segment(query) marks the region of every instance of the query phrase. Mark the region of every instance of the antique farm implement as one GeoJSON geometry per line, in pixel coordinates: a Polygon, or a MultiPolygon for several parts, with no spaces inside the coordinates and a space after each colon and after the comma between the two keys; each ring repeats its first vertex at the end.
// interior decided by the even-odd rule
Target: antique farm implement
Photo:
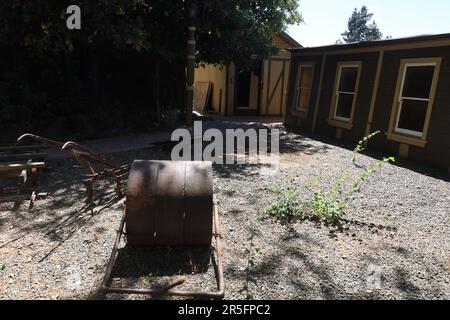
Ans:
{"type": "Polygon", "coordinates": [[[116,186],[115,190],[118,196],[122,196],[121,187],[121,178],[126,175],[129,169],[129,165],[121,166],[113,162],[108,160],[102,155],[91,150],[86,147],[71,141],[63,142],[52,140],[35,135],[27,133],[18,138],[18,142],[28,138],[40,142],[47,146],[57,148],[67,152],[75,159],[80,166],[84,168],[85,172],[83,176],[83,183],[86,188],[86,202],[90,204],[93,202],[93,182],[110,178],[114,179],[116,186]]]}
{"type": "Polygon", "coordinates": [[[28,138],[67,152],[85,169],[83,181],[86,187],[87,203],[93,203],[93,184],[96,180],[111,178],[115,180],[117,194],[121,195],[121,179],[128,174],[128,181],[126,193],[125,206],[101,287],[103,293],[136,294],[144,294],[153,296],[164,295],[184,296],[198,298],[222,299],[225,291],[221,253],[218,206],[213,200],[212,162],[198,162],[135,160],[131,165],[120,166],[106,159],[102,155],[74,142],[61,142],[26,133],[18,141],[28,138]],[[116,264],[123,235],[126,239],[126,247],[161,248],[179,248],[185,253],[194,248],[206,248],[205,261],[213,266],[217,286],[216,290],[184,290],[174,288],[185,283],[186,278],[180,277],[160,288],[142,288],[113,285],[114,268],[116,264]]]}
{"type": "Polygon", "coordinates": [[[224,297],[224,282],[221,258],[221,250],[218,211],[217,206],[213,201],[212,164],[208,162],[182,162],[137,160],[132,163],[129,175],[126,195],[125,210],[117,234],[102,286],[102,290],[106,293],[145,294],[154,296],[161,294],[201,298],[220,299],[224,297]],[[163,289],[146,289],[115,287],[111,285],[113,270],[118,254],[120,240],[124,234],[127,240],[126,245],[133,247],[183,247],[204,246],[212,248],[210,256],[214,268],[217,285],[217,291],[212,292],[204,291],[186,291],[173,289],[184,282],[184,278],[171,282],[163,289]],[[214,256],[212,246],[213,238],[214,242],[214,256]]]}
{"type": "Polygon", "coordinates": [[[3,180],[21,180],[20,184],[16,184],[14,190],[4,190],[2,187],[0,198],[0,202],[7,201],[11,201],[30,200],[30,208],[32,208],[35,200],[41,198],[45,198],[46,194],[44,193],[38,193],[38,177],[40,172],[45,166],[45,160],[47,155],[45,146],[39,145],[22,145],[20,146],[12,146],[0,147],[0,178],[3,180]]]}

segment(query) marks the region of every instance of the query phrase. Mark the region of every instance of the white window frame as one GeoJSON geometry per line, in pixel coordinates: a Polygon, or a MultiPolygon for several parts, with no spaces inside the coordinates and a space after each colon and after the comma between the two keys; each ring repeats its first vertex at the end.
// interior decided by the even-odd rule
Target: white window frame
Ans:
{"type": "MultiPolygon", "coordinates": [[[[399,107],[398,108],[396,121],[395,125],[394,132],[411,136],[419,138],[423,138],[425,127],[421,132],[407,129],[403,129],[398,127],[399,123],[404,100],[411,100],[418,101],[427,102],[427,110],[428,112],[429,105],[431,98],[432,90],[432,86],[430,87],[430,91],[427,99],[423,98],[419,98],[407,97],[402,96],[408,67],[432,66],[434,67],[434,72],[436,72],[437,64],[436,62],[431,62],[427,63],[406,63],[403,70],[403,74],[402,81],[398,98],[399,107]]],[[[434,73],[431,80],[433,85],[434,73]]]]}
{"type": "Polygon", "coordinates": [[[336,120],[350,123],[352,119],[351,119],[353,111],[354,101],[357,95],[358,83],[359,79],[360,65],[356,64],[342,64],[339,68],[339,72],[337,84],[335,90],[335,101],[333,119],[336,120]],[[356,79],[354,92],[351,92],[339,91],[340,82],[343,68],[356,68],[357,70],[357,79],[356,79]],[[339,100],[339,94],[352,94],[353,96],[352,104],[351,108],[350,117],[345,117],[337,116],[337,111],[339,100]]]}
{"type": "Polygon", "coordinates": [[[296,92],[293,109],[294,111],[298,112],[307,113],[311,106],[311,102],[312,90],[314,82],[314,63],[302,63],[298,65],[298,67],[296,81],[296,92]],[[312,80],[311,87],[300,87],[301,73],[303,68],[311,68],[312,72],[312,80]],[[300,98],[301,90],[303,89],[309,89],[310,91],[308,102],[308,106],[305,108],[299,108],[298,103],[300,98]]]}

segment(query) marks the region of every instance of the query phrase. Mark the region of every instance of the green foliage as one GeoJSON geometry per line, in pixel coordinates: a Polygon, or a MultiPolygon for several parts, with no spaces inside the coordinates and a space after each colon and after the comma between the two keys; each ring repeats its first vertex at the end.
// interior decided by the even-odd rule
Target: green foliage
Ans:
{"type": "Polygon", "coordinates": [[[281,195],[280,198],[265,210],[264,214],[268,216],[272,217],[284,223],[289,223],[293,221],[298,219],[303,218],[304,213],[301,202],[299,200],[302,189],[297,188],[298,173],[291,177],[290,183],[284,192],[279,185],[274,187],[277,192],[273,192],[274,189],[268,191],[281,195]]]}
{"type": "Polygon", "coordinates": [[[240,291],[240,292],[244,294],[247,300],[253,300],[253,296],[250,286],[253,285],[257,286],[257,279],[254,273],[257,271],[256,260],[255,256],[260,252],[260,248],[255,242],[255,238],[261,235],[261,231],[254,226],[249,226],[247,229],[249,235],[247,239],[249,243],[247,247],[245,248],[244,253],[247,258],[247,262],[246,267],[244,270],[245,280],[240,291]]]}
{"type": "Polygon", "coordinates": [[[3,271],[5,268],[5,264],[4,263],[0,261],[0,271],[3,271]]]}
{"type": "Polygon", "coordinates": [[[346,204],[345,200],[343,196],[345,191],[343,187],[346,178],[342,178],[337,180],[334,186],[332,186],[330,190],[326,192],[321,189],[314,191],[314,196],[312,200],[309,204],[309,207],[312,211],[311,217],[331,223],[339,223],[343,216],[346,204]]]}
{"type": "Polygon", "coordinates": [[[225,64],[233,61],[237,62],[245,60],[252,55],[263,57],[267,56],[274,51],[271,42],[272,35],[285,30],[287,25],[300,23],[303,19],[298,11],[299,1],[295,0],[226,0],[222,1],[208,0],[199,2],[198,26],[199,24],[198,41],[199,50],[198,60],[210,63],[225,64]]]}
{"type": "Polygon", "coordinates": [[[353,152],[353,156],[352,163],[356,165],[356,161],[359,154],[363,152],[365,149],[365,147],[370,140],[379,134],[380,134],[380,131],[375,131],[377,132],[372,133],[365,137],[361,140],[359,142],[355,148],[353,152]]]}
{"type": "Polygon", "coordinates": [[[315,191],[313,199],[308,205],[312,212],[310,216],[333,224],[338,224],[342,219],[344,217],[346,208],[355,202],[357,195],[361,193],[364,185],[368,180],[370,175],[376,171],[380,172],[385,163],[395,162],[395,157],[389,157],[382,160],[378,160],[370,164],[369,166],[362,168],[358,175],[352,180],[347,175],[340,178],[326,191],[319,189],[315,191]]]}
{"type": "MultiPolygon", "coordinates": [[[[367,166],[357,166],[359,169],[359,173],[355,175],[345,174],[339,178],[326,189],[320,188],[314,190],[311,188],[321,180],[318,176],[302,188],[298,188],[294,182],[297,178],[297,174],[293,177],[289,186],[270,207],[266,209],[265,214],[267,216],[273,217],[284,223],[289,223],[299,219],[309,219],[328,222],[326,223],[339,224],[345,214],[346,209],[356,201],[363,188],[364,184],[368,182],[371,175],[376,172],[380,172],[385,164],[395,162],[395,157],[389,157],[374,161],[367,166]],[[311,200],[306,202],[302,201],[303,195],[306,190],[313,193],[311,200]]],[[[380,132],[375,132],[362,139],[355,148],[352,161],[356,165],[357,156],[366,148],[363,146],[380,132]]]]}
{"type": "MultiPolygon", "coordinates": [[[[183,109],[185,98],[186,31],[188,24],[186,16],[188,1],[138,0],[110,0],[106,1],[76,0],[49,1],[45,0],[1,0],[0,8],[0,124],[11,137],[1,136],[2,142],[12,142],[22,131],[30,131],[53,138],[89,138],[92,134],[124,132],[128,130],[141,131],[148,129],[156,119],[156,97],[155,82],[160,83],[159,100],[162,107],[183,109]],[[66,8],[73,3],[81,8],[81,30],[68,30],[66,26],[66,8]],[[156,64],[161,71],[157,81],[155,74],[156,64]]],[[[197,38],[198,62],[222,65],[232,61],[244,60],[253,55],[264,57],[272,53],[271,34],[285,30],[288,25],[301,22],[297,0],[206,0],[198,1],[197,38]]]]}
{"type": "Polygon", "coordinates": [[[349,43],[357,42],[378,40],[382,38],[382,34],[379,29],[375,21],[370,23],[374,14],[369,12],[366,6],[362,6],[361,10],[359,11],[355,8],[348,22],[348,30],[341,34],[344,42],[349,43]]]}
{"type": "Polygon", "coordinates": [[[267,186],[267,191],[268,191],[275,194],[279,194],[281,193],[281,189],[279,185],[273,185],[268,187],[267,186]]]}
{"type": "Polygon", "coordinates": [[[290,222],[297,219],[302,216],[303,212],[302,206],[300,201],[296,192],[290,190],[283,194],[280,199],[279,199],[267,209],[265,213],[269,216],[273,217],[280,221],[285,223],[290,222]]]}
{"type": "MultiPolygon", "coordinates": [[[[24,46],[41,56],[50,53],[64,54],[66,52],[74,52],[88,48],[111,54],[118,51],[129,50],[147,53],[169,61],[184,60],[186,40],[185,31],[188,24],[186,13],[192,1],[134,0],[120,0],[98,1],[83,0],[73,1],[63,0],[59,1],[37,0],[32,1],[18,0],[2,0],[0,4],[0,43],[7,43],[20,47],[24,46]],[[66,28],[66,20],[68,16],[65,9],[71,4],[77,4],[81,9],[81,30],[71,31],[66,28]]],[[[265,56],[271,52],[271,34],[285,30],[288,25],[301,23],[302,19],[298,11],[298,0],[205,0],[197,2],[197,30],[199,54],[199,60],[211,63],[223,63],[250,57],[253,54],[265,56]]]]}
{"type": "Polygon", "coordinates": [[[154,283],[154,282],[156,278],[156,277],[153,273],[149,273],[144,279],[144,283],[147,285],[149,285],[153,283],[154,283]]]}

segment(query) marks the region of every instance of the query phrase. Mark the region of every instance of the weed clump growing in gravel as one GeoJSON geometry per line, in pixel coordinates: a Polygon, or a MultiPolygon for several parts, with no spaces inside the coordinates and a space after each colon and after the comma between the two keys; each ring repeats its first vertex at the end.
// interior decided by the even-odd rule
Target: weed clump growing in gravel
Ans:
{"type": "Polygon", "coordinates": [[[289,223],[296,219],[301,218],[303,214],[303,210],[301,202],[299,200],[299,191],[295,184],[298,178],[297,174],[291,178],[290,183],[285,192],[278,186],[273,186],[268,189],[271,193],[279,194],[279,200],[277,201],[271,206],[266,210],[266,214],[275,218],[280,221],[284,223],[289,223]]]}
{"type": "Polygon", "coordinates": [[[356,176],[354,174],[351,179],[349,174],[344,174],[327,188],[318,188],[314,190],[311,187],[321,180],[319,176],[302,188],[298,188],[296,184],[299,175],[296,175],[291,179],[290,184],[284,192],[280,192],[279,199],[264,211],[266,215],[275,218],[283,223],[293,222],[300,219],[309,219],[318,221],[322,221],[333,224],[339,224],[344,217],[346,208],[355,202],[357,195],[361,193],[364,184],[368,182],[369,176],[376,172],[380,172],[385,164],[395,162],[395,157],[389,157],[375,161],[366,167],[357,164],[358,155],[365,150],[364,145],[380,132],[378,131],[362,139],[355,148],[354,151],[352,162],[360,171],[356,176]],[[313,193],[311,201],[303,202],[302,200],[305,190],[313,193]]]}
{"type": "Polygon", "coordinates": [[[294,191],[289,191],[281,196],[282,197],[266,210],[266,214],[275,218],[280,221],[287,223],[292,222],[296,219],[301,218],[303,214],[303,210],[302,205],[294,191]]]}

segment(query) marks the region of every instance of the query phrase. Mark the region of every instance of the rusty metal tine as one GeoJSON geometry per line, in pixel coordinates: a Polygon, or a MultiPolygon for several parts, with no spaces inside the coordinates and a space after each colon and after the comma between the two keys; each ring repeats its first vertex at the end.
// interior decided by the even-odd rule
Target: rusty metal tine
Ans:
{"type": "Polygon", "coordinates": [[[59,148],[61,148],[64,144],[63,142],[52,140],[45,138],[32,134],[27,133],[25,134],[24,134],[17,139],[18,142],[22,141],[24,139],[29,138],[45,144],[49,146],[53,146],[59,148]]]}
{"type": "Polygon", "coordinates": [[[106,159],[100,154],[86,148],[86,147],[74,142],[70,141],[68,141],[60,148],[63,150],[73,149],[84,156],[116,169],[121,167],[116,164],[106,159]]]}
{"type": "Polygon", "coordinates": [[[126,212],[124,210],[124,213],[120,222],[119,228],[118,228],[111,255],[110,256],[104,278],[103,279],[101,287],[102,290],[107,290],[109,282],[110,282],[113,269],[117,256],[119,243],[120,243],[121,236],[122,236],[125,223],[126,212]]]}
{"type": "MultiPolygon", "coordinates": [[[[81,166],[85,168],[85,176],[90,179],[90,181],[84,180],[89,183],[90,188],[92,188],[92,184],[94,180],[102,179],[108,176],[113,176],[116,180],[121,178],[130,169],[130,165],[121,166],[113,162],[108,160],[102,155],[93,151],[86,147],[75,142],[69,141],[64,143],[59,141],[52,140],[28,133],[25,133],[16,140],[21,141],[24,139],[29,138],[42,143],[48,146],[55,147],[65,151],[81,166]],[[104,166],[101,172],[97,173],[93,166],[94,163],[104,166]]],[[[92,195],[92,190],[88,192],[92,195]]]]}
{"type": "Polygon", "coordinates": [[[220,223],[218,209],[218,204],[216,201],[213,208],[214,212],[214,235],[216,247],[217,255],[217,265],[218,293],[222,294],[222,298],[224,296],[225,290],[225,286],[223,273],[222,254],[222,249],[221,236],[222,238],[220,227],[220,223]]]}
{"type": "Polygon", "coordinates": [[[156,289],[160,292],[159,293],[155,293],[155,295],[162,295],[164,294],[171,289],[184,283],[185,281],[186,283],[186,278],[184,277],[180,277],[168,283],[163,287],[159,289],[156,289]]]}
{"type": "Polygon", "coordinates": [[[75,148],[90,154],[96,155],[100,156],[100,153],[94,152],[96,151],[91,150],[84,146],[72,141],[68,141],[64,143],[64,145],[60,148],[63,150],[64,150],[68,148],[75,148]]]}
{"type": "Polygon", "coordinates": [[[91,172],[91,174],[96,174],[95,170],[92,167],[89,163],[89,162],[82,158],[77,152],[73,151],[71,153],[72,155],[78,163],[84,166],[86,170],[91,172]]]}

